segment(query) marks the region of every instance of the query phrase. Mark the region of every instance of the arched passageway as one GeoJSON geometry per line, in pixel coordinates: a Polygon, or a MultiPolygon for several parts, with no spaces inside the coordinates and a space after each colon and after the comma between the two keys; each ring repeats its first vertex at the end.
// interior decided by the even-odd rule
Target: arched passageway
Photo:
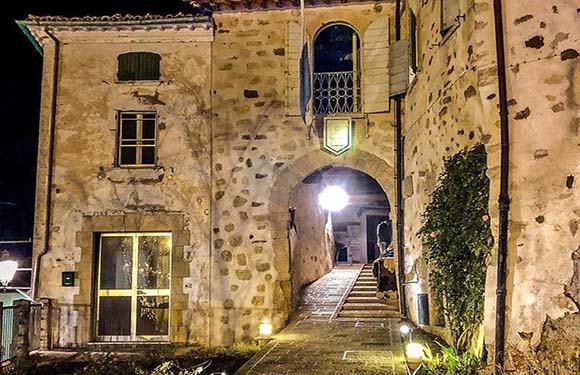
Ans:
{"type": "MultiPolygon", "coordinates": [[[[318,169],[307,176],[290,191],[288,204],[289,210],[288,238],[290,270],[292,290],[292,304],[295,308],[299,303],[302,289],[333,270],[337,266],[342,267],[349,266],[360,270],[363,265],[369,265],[386,253],[393,255],[391,244],[392,232],[389,201],[385,192],[375,179],[362,171],[349,167],[329,165],[318,169]],[[380,226],[380,238],[378,231],[380,226]]],[[[365,283],[367,302],[369,298],[374,299],[377,288],[376,280],[367,279],[365,283]]],[[[395,273],[393,268],[389,285],[379,285],[379,290],[391,288],[396,291],[395,273]]],[[[365,275],[370,275],[369,266],[365,275]]]]}

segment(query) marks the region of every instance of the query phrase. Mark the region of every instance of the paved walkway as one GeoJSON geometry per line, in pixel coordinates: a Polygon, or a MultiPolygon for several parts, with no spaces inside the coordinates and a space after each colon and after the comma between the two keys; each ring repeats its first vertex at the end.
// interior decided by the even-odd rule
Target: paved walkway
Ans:
{"type": "Polygon", "coordinates": [[[361,268],[342,266],[335,269],[305,289],[300,307],[297,315],[285,329],[275,336],[273,341],[238,371],[235,375],[352,375],[396,375],[405,374],[403,352],[399,334],[399,319],[388,319],[367,321],[361,320],[344,320],[335,318],[339,308],[361,268]]]}

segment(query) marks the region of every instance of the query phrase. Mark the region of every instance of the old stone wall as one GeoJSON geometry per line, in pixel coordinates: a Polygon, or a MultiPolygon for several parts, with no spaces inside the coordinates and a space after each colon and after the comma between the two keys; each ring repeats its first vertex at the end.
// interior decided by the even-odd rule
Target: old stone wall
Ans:
{"type": "MultiPolygon", "coordinates": [[[[406,286],[407,299],[410,317],[417,322],[417,294],[429,293],[428,270],[423,257],[423,248],[417,234],[422,224],[421,216],[435,187],[443,166],[443,159],[479,142],[485,143],[488,154],[488,173],[492,181],[490,211],[495,220],[496,207],[498,166],[499,161],[497,99],[493,19],[492,1],[479,1],[465,0],[459,1],[460,14],[465,14],[465,18],[459,18],[455,28],[442,37],[440,30],[440,1],[425,1],[411,1],[410,6],[417,17],[419,70],[414,76],[409,93],[405,100],[404,128],[405,144],[405,178],[403,184],[403,191],[405,202],[405,272],[407,281],[420,280],[406,286]]],[[[426,328],[444,335],[442,328],[434,326],[436,312],[434,298],[430,296],[431,326],[426,328]]]]}
{"type": "MultiPolygon", "coordinates": [[[[56,346],[82,346],[92,339],[91,331],[94,321],[92,300],[94,263],[94,235],[100,231],[161,231],[174,233],[172,291],[171,340],[178,342],[207,342],[209,239],[210,186],[209,181],[210,159],[209,97],[210,79],[210,50],[211,30],[198,34],[190,30],[183,39],[176,38],[169,29],[165,34],[137,33],[121,38],[106,31],[78,32],[55,32],[60,42],[57,59],[58,70],[57,101],[54,136],[55,141],[52,165],[39,171],[39,182],[52,172],[49,233],[49,251],[42,259],[38,296],[53,299],[55,311],[52,337],[56,346]],[[116,167],[117,127],[116,113],[122,110],[152,110],[157,112],[158,163],[157,168],[131,169],[116,167]],[[117,82],[117,55],[134,51],[154,52],[161,55],[161,80],[153,82],[117,82]],[[76,271],[75,287],[61,287],[62,271],[76,271]]],[[[40,165],[46,162],[49,146],[49,122],[44,120],[41,124],[40,165]]],[[[39,233],[42,227],[42,217],[38,216],[35,243],[35,256],[44,248],[39,233]]],[[[46,212],[45,202],[37,200],[38,215],[46,212]]],[[[46,65],[54,63],[54,54],[45,53],[46,65]]],[[[50,117],[51,108],[44,106],[42,118],[50,117]]],[[[42,86],[50,85],[51,75],[46,75],[42,86]]],[[[43,92],[43,103],[51,96],[52,92],[43,92]]]]}
{"type": "Polygon", "coordinates": [[[508,283],[507,340],[521,348],[525,347],[530,336],[532,345],[540,344],[548,358],[558,351],[569,355],[568,347],[580,347],[580,321],[578,287],[579,267],[574,255],[580,248],[580,188],[578,184],[580,167],[580,3],[573,1],[538,2],[528,1],[506,2],[504,11],[506,34],[508,73],[508,96],[510,107],[511,164],[510,177],[511,188],[510,231],[508,263],[508,283]],[[545,345],[551,334],[561,329],[567,338],[557,344],[545,345]]]}
{"type": "MultiPolygon", "coordinates": [[[[508,258],[507,340],[521,348],[540,343],[542,337],[552,337],[544,328],[556,326],[560,317],[567,328],[578,312],[576,286],[578,271],[573,255],[580,245],[578,230],[578,194],[577,181],[580,165],[578,160],[579,34],[580,26],[578,8],[572,1],[539,2],[531,1],[503,2],[507,68],[510,129],[510,192],[511,200],[508,258]]],[[[422,247],[415,233],[421,226],[421,215],[435,186],[443,165],[442,159],[478,142],[485,143],[488,154],[488,175],[491,179],[490,206],[493,232],[497,242],[497,202],[499,183],[499,129],[493,9],[492,1],[460,1],[460,16],[457,28],[444,38],[439,35],[438,1],[411,1],[410,5],[417,15],[419,30],[419,69],[405,103],[405,179],[404,184],[407,258],[405,266],[408,280],[418,273],[421,277],[419,283],[410,285],[407,290],[411,317],[416,318],[416,294],[428,291],[428,270],[422,258],[422,247]]],[[[493,342],[495,323],[496,253],[495,249],[490,259],[486,290],[485,334],[487,343],[493,342]]],[[[555,347],[553,337],[549,344],[540,348],[555,347]]],[[[577,333],[570,332],[570,338],[578,337],[577,333]]]]}
{"type": "Polygon", "coordinates": [[[329,272],[333,268],[335,250],[332,229],[332,221],[327,211],[323,210],[318,203],[318,195],[320,191],[320,184],[303,184],[297,186],[291,194],[289,202],[291,207],[295,207],[295,227],[290,229],[290,257],[292,273],[293,305],[297,302],[301,289],[329,272]]]}
{"type": "MultiPolygon", "coordinates": [[[[288,21],[299,22],[299,10],[288,10],[215,14],[216,29],[212,55],[213,188],[212,255],[212,311],[211,330],[216,343],[229,343],[257,335],[258,323],[265,317],[270,318],[276,329],[284,326],[290,309],[292,292],[287,228],[289,195],[293,188],[312,172],[327,165],[347,165],[367,172],[379,181],[389,196],[393,196],[393,138],[392,115],[388,113],[354,115],[354,148],[337,158],[321,150],[321,140],[317,132],[310,137],[299,116],[286,116],[287,26],[288,21]]],[[[393,15],[393,3],[308,8],[306,12],[308,34],[312,36],[323,24],[335,21],[347,22],[362,34],[374,19],[393,15]]]]}

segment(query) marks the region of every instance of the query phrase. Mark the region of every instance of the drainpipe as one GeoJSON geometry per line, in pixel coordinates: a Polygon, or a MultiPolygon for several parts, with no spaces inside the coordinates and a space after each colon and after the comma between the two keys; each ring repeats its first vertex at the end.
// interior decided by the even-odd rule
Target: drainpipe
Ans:
{"type": "Polygon", "coordinates": [[[59,65],[60,43],[56,37],[45,27],[45,34],[55,43],[54,52],[53,75],[51,102],[51,110],[49,127],[48,152],[46,199],[45,229],[43,241],[43,250],[37,256],[35,260],[32,284],[32,299],[38,298],[39,275],[42,258],[49,251],[50,235],[50,231],[52,216],[52,192],[53,170],[53,160],[55,143],[54,138],[56,121],[57,103],[57,96],[59,65]]]}
{"type": "Polygon", "coordinates": [[[498,245],[496,303],[495,352],[495,374],[499,375],[503,373],[505,353],[505,326],[506,304],[506,285],[508,234],[508,219],[510,201],[509,194],[509,120],[508,116],[506,67],[502,9],[501,0],[494,0],[495,39],[496,43],[500,119],[501,147],[500,182],[499,207],[499,222],[498,245]]]}
{"type": "MultiPolygon", "coordinates": [[[[396,156],[397,160],[396,171],[396,195],[397,217],[397,238],[398,260],[399,290],[400,296],[400,309],[402,317],[406,318],[407,314],[404,267],[404,202],[402,192],[404,172],[404,157],[403,153],[404,141],[402,133],[402,101],[403,95],[398,95],[394,97],[395,113],[396,139],[396,156]]],[[[401,0],[397,0],[395,14],[395,37],[396,41],[401,40],[401,0]]]]}

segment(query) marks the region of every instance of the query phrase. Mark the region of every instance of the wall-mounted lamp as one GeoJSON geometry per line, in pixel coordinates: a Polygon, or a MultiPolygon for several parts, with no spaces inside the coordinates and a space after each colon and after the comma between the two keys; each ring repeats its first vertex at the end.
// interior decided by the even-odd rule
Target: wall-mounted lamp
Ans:
{"type": "Polygon", "coordinates": [[[12,259],[9,252],[4,249],[0,255],[0,283],[5,289],[12,280],[18,267],[18,262],[12,259]]]}

